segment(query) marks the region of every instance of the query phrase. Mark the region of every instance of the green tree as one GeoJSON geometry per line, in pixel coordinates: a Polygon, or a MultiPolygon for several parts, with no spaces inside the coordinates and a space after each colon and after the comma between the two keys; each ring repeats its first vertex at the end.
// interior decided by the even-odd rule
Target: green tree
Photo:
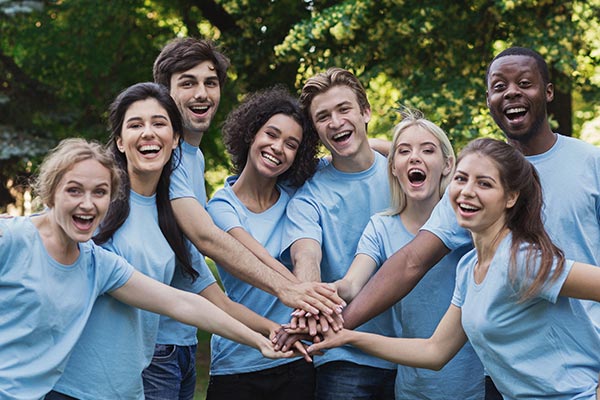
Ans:
{"type": "MultiPolygon", "coordinates": [[[[217,118],[202,143],[209,171],[225,171],[228,164],[220,138],[219,127],[226,114],[247,92],[280,82],[297,92],[307,77],[330,66],[341,66],[354,71],[367,86],[374,114],[369,130],[375,135],[386,136],[398,119],[394,109],[401,104],[419,108],[448,131],[457,149],[479,135],[499,135],[486,110],[484,77],[486,66],[495,53],[510,45],[530,46],[540,51],[550,64],[556,88],[556,99],[551,109],[554,126],[563,134],[577,134],[583,122],[596,116],[600,82],[599,0],[577,1],[527,0],[346,0],[125,0],[117,2],[102,2],[87,0],[0,1],[0,134],[3,144],[0,154],[0,181],[5,182],[9,177],[28,174],[46,151],[63,137],[80,136],[106,141],[105,115],[108,104],[120,90],[135,82],[151,79],[151,64],[163,45],[175,35],[200,36],[216,40],[232,60],[232,66],[217,118]]],[[[0,209],[10,200],[10,196],[0,188],[0,209]]]]}

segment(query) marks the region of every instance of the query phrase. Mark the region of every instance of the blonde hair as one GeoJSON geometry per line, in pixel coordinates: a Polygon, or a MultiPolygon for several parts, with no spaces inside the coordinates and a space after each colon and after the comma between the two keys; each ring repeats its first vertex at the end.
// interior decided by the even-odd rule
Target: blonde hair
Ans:
{"type": "Polygon", "coordinates": [[[393,138],[388,156],[388,178],[390,187],[391,199],[391,207],[383,213],[386,215],[396,215],[401,213],[406,208],[407,202],[407,197],[396,177],[392,173],[393,167],[395,160],[395,150],[397,146],[401,135],[410,127],[417,126],[431,133],[439,141],[443,157],[445,162],[450,162],[451,166],[451,171],[440,180],[439,197],[441,198],[444,192],[451,181],[455,165],[455,156],[454,151],[445,131],[432,122],[426,119],[421,111],[403,106],[400,111],[402,118],[401,122],[394,127],[393,138]]]}
{"type": "Polygon", "coordinates": [[[92,142],[79,138],[70,138],[63,140],[53,149],[47,155],[39,168],[39,172],[32,186],[34,190],[41,199],[43,203],[49,207],[54,207],[54,197],[58,184],[66,173],[76,164],[85,160],[92,159],[97,161],[109,170],[111,177],[111,201],[118,197],[121,178],[120,172],[111,154],[100,144],[96,142],[92,142]]]}

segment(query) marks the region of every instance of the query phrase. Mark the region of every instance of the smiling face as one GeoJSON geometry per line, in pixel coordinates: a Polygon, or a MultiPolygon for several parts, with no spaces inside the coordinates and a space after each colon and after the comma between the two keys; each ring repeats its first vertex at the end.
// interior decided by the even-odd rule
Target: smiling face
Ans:
{"type": "Polygon", "coordinates": [[[434,199],[436,203],[440,197],[440,180],[451,172],[451,160],[445,160],[439,140],[430,132],[421,126],[413,125],[406,128],[399,136],[394,151],[394,158],[391,172],[397,178],[400,185],[407,197],[407,201],[424,201],[434,199]]]}
{"type": "Polygon", "coordinates": [[[140,194],[146,194],[144,190],[140,190],[138,186],[150,183],[155,187],[164,166],[170,159],[172,152],[178,145],[178,135],[174,133],[167,111],[163,108],[157,100],[153,98],[133,102],[126,111],[121,131],[121,135],[117,138],[116,143],[119,150],[124,153],[127,159],[127,166],[132,188],[140,194]]]}
{"type": "Polygon", "coordinates": [[[459,225],[476,234],[494,235],[504,229],[507,209],[513,207],[518,197],[515,192],[507,193],[502,183],[498,167],[489,157],[476,153],[471,153],[464,156],[458,163],[450,188],[450,197],[453,208],[456,214],[459,225]]]}
{"type": "Polygon", "coordinates": [[[370,121],[371,110],[367,108],[361,112],[356,95],[349,86],[337,85],[322,93],[315,96],[310,106],[310,115],[320,139],[326,148],[331,152],[334,164],[338,158],[351,158],[362,151],[369,151],[366,123],[370,121]]]}
{"type": "Polygon", "coordinates": [[[111,172],[99,162],[93,159],[88,159],[75,164],[63,176],[55,188],[52,215],[59,228],[59,235],[64,237],[63,241],[83,242],[89,240],[106,214],[111,200],[111,172]]]}
{"type": "Polygon", "coordinates": [[[262,176],[268,178],[276,178],[289,169],[293,163],[302,140],[303,133],[301,125],[288,115],[280,114],[276,114],[271,117],[258,131],[249,149],[246,168],[251,166],[262,176]]]}
{"type": "Polygon", "coordinates": [[[553,100],[553,87],[551,83],[545,84],[534,58],[522,55],[501,56],[490,65],[488,76],[487,103],[491,114],[495,122],[509,139],[527,143],[541,134],[544,129],[550,129],[547,120],[547,103],[553,100]]]}
{"type": "Polygon", "coordinates": [[[201,138],[202,134],[207,131],[215,115],[220,102],[221,90],[216,70],[211,61],[205,61],[190,69],[182,72],[175,73],[171,76],[170,87],[170,93],[177,105],[182,116],[184,128],[184,135],[187,141],[187,134],[195,135],[201,138]]]}

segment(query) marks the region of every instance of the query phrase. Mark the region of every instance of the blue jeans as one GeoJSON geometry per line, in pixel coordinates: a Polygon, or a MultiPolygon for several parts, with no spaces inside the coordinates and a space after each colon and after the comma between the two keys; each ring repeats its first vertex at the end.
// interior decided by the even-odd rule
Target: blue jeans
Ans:
{"type": "Polygon", "coordinates": [[[191,400],[194,396],[196,380],[195,357],[197,345],[189,346],[182,346],[155,344],[155,350],[151,364],[144,370],[142,374],[144,386],[144,395],[147,400],[162,400],[166,399],[177,400],[191,400]]]}
{"type": "Polygon", "coordinates": [[[333,361],[317,367],[315,399],[318,400],[394,400],[395,396],[395,382],[397,370],[393,369],[391,370],[359,365],[354,363],[341,361],[333,361]]]}

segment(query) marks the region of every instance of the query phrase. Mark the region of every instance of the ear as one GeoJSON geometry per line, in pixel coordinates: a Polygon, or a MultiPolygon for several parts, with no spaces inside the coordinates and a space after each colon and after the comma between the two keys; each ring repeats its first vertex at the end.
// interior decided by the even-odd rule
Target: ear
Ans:
{"type": "Polygon", "coordinates": [[[548,83],[546,87],[546,102],[549,103],[553,101],[554,97],[554,90],[553,85],[552,83],[548,83]]]}
{"type": "Polygon", "coordinates": [[[518,199],[520,194],[519,192],[510,192],[507,196],[506,208],[509,209],[513,207],[518,199]]]}
{"type": "Polygon", "coordinates": [[[175,150],[179,144],[179,141],[180,137],[179,133],[174,132],[174,138],[172,148],[172,150],[175,150]]]}
{"type": "Polygon", "coordinates": [[[124,153],[125,150],[123,144],[122,138],[119,135],[116,140],[116,145],[118,149],[121,153],[124,153]]]}
{"type": "Polygon", "coordinates": [[[445,164],[443,171],[442,172],[442,176],[445,177],[449,175],[452,170],[452,168],[454,161],[454,157],[448,157],[445,162],[446,166],[445,164]]]}
{"type": "Polygon", "coordinates": [[[371,111],[370,107],[367,107],[363,110],[362,115],[365,123],[366,125],[369,121],[370,123],[371,115],[371,111]]]}

